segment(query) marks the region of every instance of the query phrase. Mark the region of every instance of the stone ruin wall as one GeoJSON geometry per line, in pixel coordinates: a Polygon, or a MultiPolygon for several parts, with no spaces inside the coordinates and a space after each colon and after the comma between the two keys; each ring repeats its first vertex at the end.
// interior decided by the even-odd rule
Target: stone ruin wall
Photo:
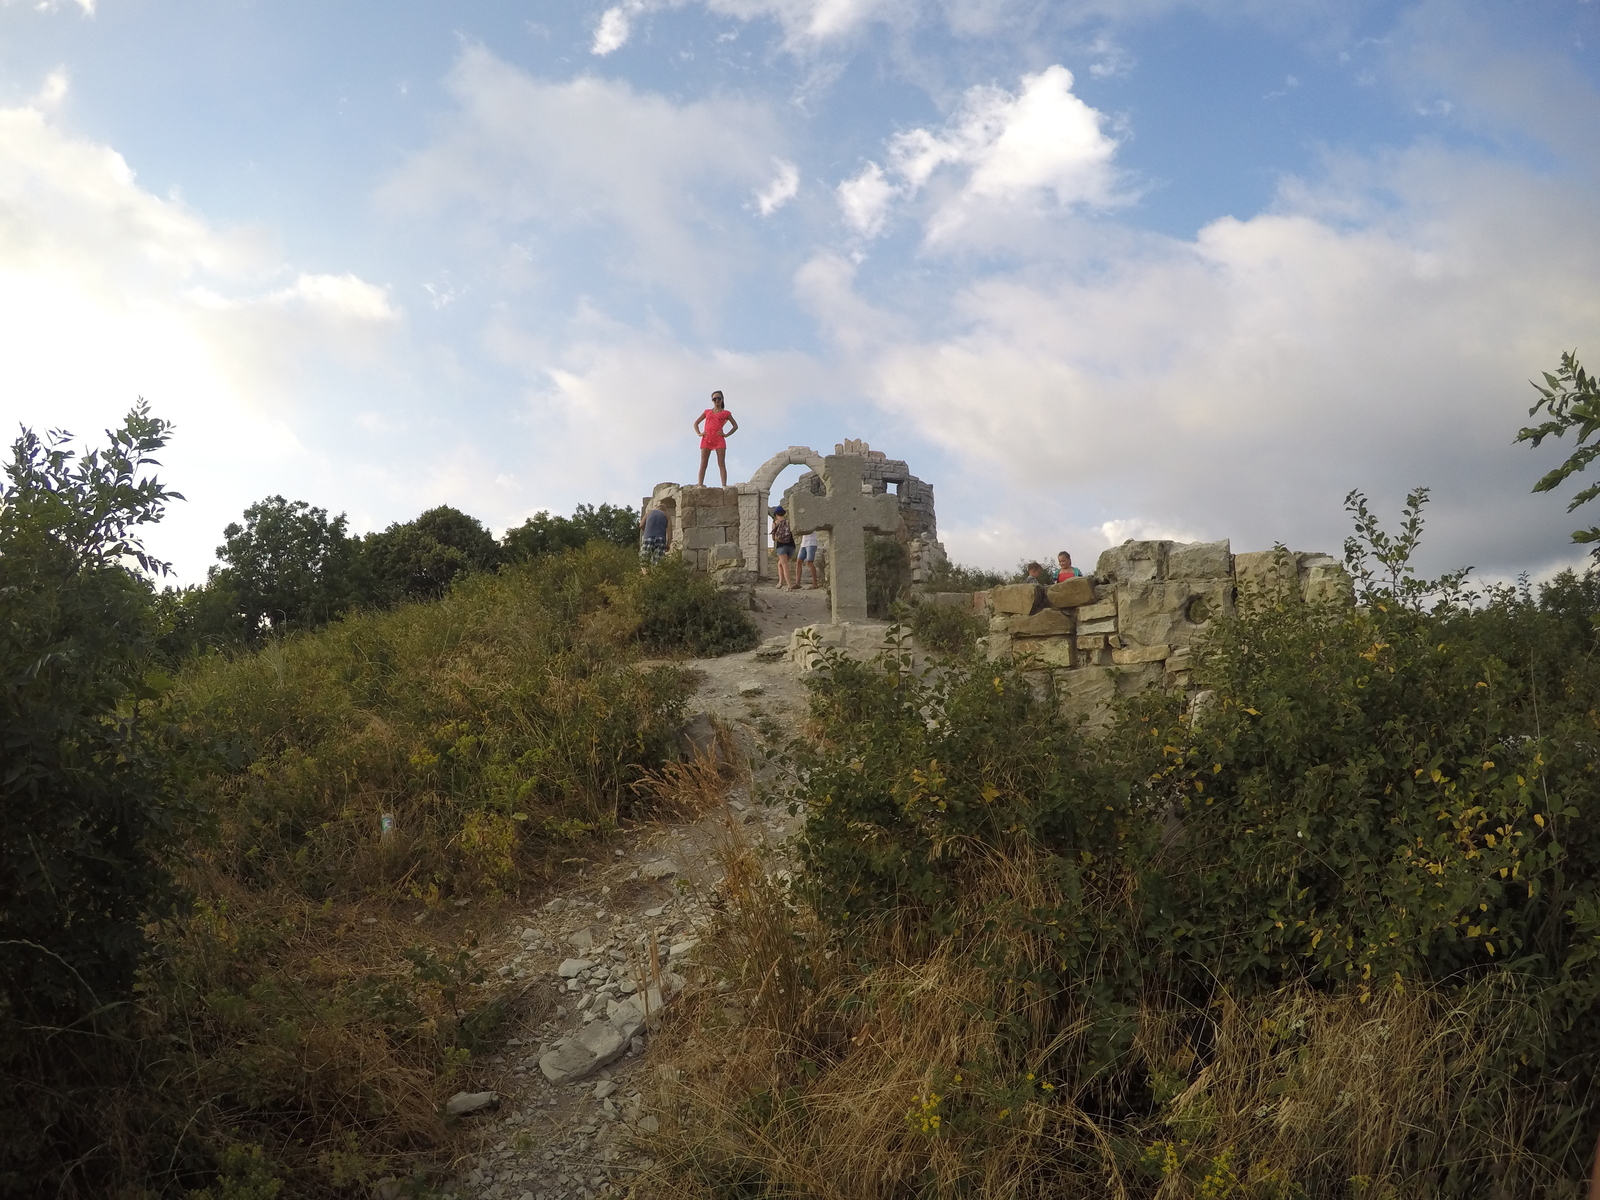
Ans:
{"type": "MultiPolygon", "coordinates": [[[[884,452],[872,450],[864,440],[847,439],[835,446],[835,454],[858,455],[864,459],[863,490],[886,495],[893,487],[899,503],[899,526],[894,537],[908,548],[913,583],[923,583],[937,566],[948,561],[944,548],[938,541],[934,493],[932,485],[912,475],[905,460],[888,459],[884,452]]],[[[815,470],[808,470],[784,493],[783,504],[793,511],[792,497],[797,490],[821,495],[824,490],[823,479],[815,470]]]]}
{"type": "MultiPolygon", "coordinates": [[[[729,584],[748,584],[772,574],[767,559],[768,495],[771,479],[783,465],[821,462],[819,455],[798,445],[776,455],[750,482],[724,487],[661,483],[642,502],[642,512],[656,506],[666,510],[669,518],[668,552],[680,554],[695,571],[711,574],[729,584]]],[[[925,581],[936,566],[948,560],[938,539],[933,486],[911,475],[906,461],[888,459],[884,452],[872,450],[865,441],[850,439],[836,445],[836,452],[864,458],[863,487],[881,495],[893,488],[899,501],[900,521],[895,537],[909,548],[913,583],[925,581]]],[[[779,501],[792,511],[792,496],[797,488],[819,494],[824,491],[823,479],[816,469],[807,469],[779,501]]],[[[828,533],[819,533],[819,569],[826,573],[828,560],[828,533]]]]}
{"type": "MultiPolygon", "coordinates": [[[[1274,551],[1233,554],[1228,540],[1214,542],[1130,541],[1102,553],[1093,575],[1045,587],[1030,583],[1003,585],[971,597],[975,609],[990,616],[985,651],[992,661],[1008,656],[1043,682],[1045,674],[1068,706],[1086,713],[1100,712],[1113,697],[1129,695],[1148,686],[1191,689],[1191,644],[1217,615],[1233,614],[1241,585],[1264,593],[1291,586],[1307,601],[1351,602],[1352,583],[1340,563],[1329,554],[1274,551]]],[[[934,602],[962,603],[966,594],[950,594],[934,602]]]]}

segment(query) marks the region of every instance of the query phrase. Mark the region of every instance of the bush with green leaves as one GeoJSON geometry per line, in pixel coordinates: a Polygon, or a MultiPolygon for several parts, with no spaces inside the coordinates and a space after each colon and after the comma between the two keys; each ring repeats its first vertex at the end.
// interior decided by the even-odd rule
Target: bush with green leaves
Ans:
{"type": "Polygon", "coordinates": [[[737,592],[722,589],[706,577],[695,573],[681,557],[675,555],[664,558],[631,581],[628,605],[636,621],[635,635],[642,646],[654,652],[710,657],[751,649],[759,641],[759,631],[737,592]]]}
{"type": "Polygon", "coordinates": [[[79,454],[63,432],[41,439],[26,430],[15,443],[0,491],[0,1048],[0,1194],[35,1194],[63,1183],[59,1171],[71,1162],[82,1187],[104,1179],[110,1157],[92,1094],[128,1055],[122,1036],[132,1021],[135,977],[145,945],[144,926],[171,898],[161,856],[173,833],[174,767],[164,725],[148,704],[166,686],[155,660],[157,631],[147,581],[133,569],[164,570],[140,546],[139,529],[159,519],[172,494],[149,471],[171,430],[141,403],[102,448],[79,454]]]}
{"type": "Polygon", "coordinates": [[[493,571],[503,560],[502,549],[488,529],[475,518],[447,505],[428,510],[410,522],[393,524],[385,530],[360,539],[358,562],[353,582],[354,597],[363,607],[386,607],[400,602],[439,599],[457,579],[476,572],[493,571]]]}
{"type": "Polygon", "coordinates": [[[907,620],[917,644],[930,651],[947,655],[960,655],[975,651],[979,639],[987,632],[987,621],[967,607],[932,603],[924,601],[911,606],[907,620]]]}
{"type": "Polygon", "coordinates": [[[893,537],[868,535],[865,547],[865,566],[868,616],[879,619],[888,619],[892,605],[904,600],[911,584],[910,558],[906,545],[893,537]]]}
{"type": "MultiPolygon", "coordinates": [[[[1005,666],[957,662],[922,676],[894,657],[873,666],[836,659],[814,679],[817,743],[796,747],[796,802],[806,810],[804,895],[863,970],[965,952],[967,968],[993,979],[993,995],[1029,998],[1009,1019],[1000,1008],[1001,1072],[1048,1074],[1074,1103],[1131,1143],[1176,1146],[1173,1171],[1205,1148],[1203,1175],[1231,1160],[1238,1173],[1279,1134],[1246,1111],[1193,1124],[1238,1062],[1225,1055],[1218,1006],[1265,1014],[1317,1001],[1395,1013],[1419,997],[1399,1058],[1449,1054],[1431,1097],[1382,1151],[1382,1186],[1404,1195],[1563,1195],[1561,1181],[1583,1170],[1594,1133],[1592,1082],[1600,1066],[1600,787],[1596,780],[1600,577],[1564,575],[1548,586],[1465,594],[1459,576],[1417,581],[1408,564],[1416,536],[1386,537],[1352,495],[1358,525],[1350,569],[1364,583],[1361,606],[1305,604],[1295,592],[1243,595],[1237,616],[1218,619],[1197,653],[1195,677],[1207,692],[1191,711],[1179,696],[1153,693],[1124,706],[1108,733],[1091,739],[1045,695],[1005,666]],[[1434,1036],[1461,1051],[1424,1049],[1434,1036]]],[[[1292,1179],[1308,1196],[1362,1196],[1353,1159],[1301,1147],[1292,1179]]],[[[1273,1093],[1292,1098],[1297,1085],[1291,1069],[1273,1093]]]]}

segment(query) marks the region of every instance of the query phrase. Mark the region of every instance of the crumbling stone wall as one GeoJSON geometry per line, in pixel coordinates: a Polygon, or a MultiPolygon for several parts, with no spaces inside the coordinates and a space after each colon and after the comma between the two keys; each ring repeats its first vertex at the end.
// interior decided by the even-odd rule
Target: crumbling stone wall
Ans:
{"type": "Polygon", "coordinates": [[[1044,587],[1031,583],[1004,585],[974,596],[976,608],[990,615],[986,651],[991,660],[1010,656],[1026,669],[1042,673],[1069,706],[1088,715],[1103,712],[1110,699],[1153,685],[1175,688],[1191,688],[1191,644],[1216,616],[1234,613],[1240,586],[1266,591],[1292,587],[1308,600],[1350,602],[1351,582],[1338,561],[1326,554],[1271,551],[1233,554],[1227,540],[1216,542],[1130,541],[1102,553],[1092,576],[1044,587]]]}
{"type": "MultiPolygon", "coordinates": [[[[661,483],[642,502],[644,510],[661,507],[669,516],[668,552],[681,553],[697,571],[727,573],[728,578],[743,583],[767,576],[768,491],[778,472],[788,465],[806,463],[813,465],[784,493],[781,502],[793,512],[793,496],[797,488],[822,495],[821,457],[805,446],[791,446],[768,461],[749,482],[725,488],[661,483]]],[[[880,495],[895,490],[901,518],[895,536],[909,548],[913,582],[922,582],[947,556],[938,540],[933,486],[911,475],[905,460],[892,460],[856,438],[835,445],[837,454],[860,456],[864,461],[862,491],[880,495]]],[[[820,567],[825,575],[829,556],[828,534],[820,534],[820,567]]]]}

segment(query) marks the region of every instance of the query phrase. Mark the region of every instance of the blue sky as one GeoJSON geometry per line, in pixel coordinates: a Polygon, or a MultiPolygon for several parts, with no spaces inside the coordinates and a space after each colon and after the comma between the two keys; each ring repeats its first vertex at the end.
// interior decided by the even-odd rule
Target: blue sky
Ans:
{"type": "Polygon", "coordinates": [[[957,560],[1000,566],[1069,546],[1082,561],[1127,536],[1231,537],[1236,548],[1337,549],[1347,528],[1340,499],[1359,486],[1391,513],[1411,485],[1434,488],[1426,565],[1540,573],[1575,559],[1561,502],[1527,490],[1555,455],[1509,444],[1530,400],[1527,380],[1572,347],[1600,363],[1600,2],[1177,3],[1166,0],[625,0],[621,3],[279,3],[68,0],[0,8],[0,420],[95,435],[141,394],[180,427],[165,474],[187,497],[152,540],[188,580],[202,578],[223,525],[264,494],[307,499],[373,529],[449,502],[500,528],[581,502],[636,503],[657,481],[692,479],[698,454],[688,425],[719,386],[743,427],[730,446],[730,477],[744,479],[776,449],[864,436],[936,486],[942,537],[957,560]]]}

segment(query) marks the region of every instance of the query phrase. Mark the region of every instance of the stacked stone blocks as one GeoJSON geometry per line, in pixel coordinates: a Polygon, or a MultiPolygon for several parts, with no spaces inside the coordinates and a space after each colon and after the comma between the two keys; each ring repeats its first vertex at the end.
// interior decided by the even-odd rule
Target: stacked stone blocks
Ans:
{"type": "Polygon", "coordinates": [[[1153,685],[1190,688],[1190,645],[1215,617],[1234,613],[1240,588],[1262,592],[1292,588],[1308,601],[1350,602],[1351,584],[1339,563],[1327,554],[1298,554],[1285,550],[1233,555],[1228,541],[1197,543],[1130,541],[1101,554],[1093,577],[1074,579],[1046,587],[1031,583],[1003,585],[974,598],[990,618],[986,650],[991,661],[1009,656],[1025,669],[1045,674],[1068,706],[1088,714],[1103,714],[1108,700],[1153,685]]]}

